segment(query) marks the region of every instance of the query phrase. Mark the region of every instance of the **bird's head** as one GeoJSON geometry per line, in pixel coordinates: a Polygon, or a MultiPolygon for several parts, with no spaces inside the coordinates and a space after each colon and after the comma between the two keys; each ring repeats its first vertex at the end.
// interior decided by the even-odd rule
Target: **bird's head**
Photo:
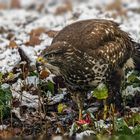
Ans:
{"type": "Polygon", "coordinates": [[[60,70],[63,64],[64,55],[66,43],[64,42],[55,42],[57,43],[53,43],[52,45],[45,49],[45,52],[44,50],[43,55],[46,61],[46,64],[45,65],[53,74],[60,75],[60,70]]]}

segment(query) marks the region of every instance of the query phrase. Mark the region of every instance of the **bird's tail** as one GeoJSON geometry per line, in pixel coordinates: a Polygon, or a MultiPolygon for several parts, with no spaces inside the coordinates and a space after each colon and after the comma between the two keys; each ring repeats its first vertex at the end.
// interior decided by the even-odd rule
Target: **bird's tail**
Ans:
{"type": "Polygon", "coordinates": [[[140,70],[140,43],[136,43],[135,41],[134,46],[136,50],[134,55],[133,58],[135,64],[135,68],[138,70],[140,70]]]}

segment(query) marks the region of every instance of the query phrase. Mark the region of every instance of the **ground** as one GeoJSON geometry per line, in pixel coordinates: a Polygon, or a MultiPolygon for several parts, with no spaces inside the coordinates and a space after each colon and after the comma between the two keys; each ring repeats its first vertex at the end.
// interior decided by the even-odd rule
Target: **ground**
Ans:
{"type": "Polygon", "coordinates": [[[106,1],[100,0],[96,1],[90,0],[86,1],[82,0],[73,1],[67,0],[42,0],[38,1],[30,0],[0,0],[0,114],[1,118],[0,123],[0,138],[8,138],[20,136],[26,137],[30,137],[34,136],[39,139],[43,139],[47,136],[54,136],[61,139],[61,136],[81,138],[86,135],[89,136],[96,137],[96,139],[106,139],[113,135],[115,139],[127,139],[138,138],[140,133],[140,105],[139,101],[140,97],[140,75],[138,71],[126,71],[126,79],[122,85],[122,94],[125,111],[123,114],[117,110],[114,105],[107,107],[105,102],[108,95],[108,90],[105,85],[100,85],[92,91],[89,91],[84,101],[83,119],[78,121],[78,111],[75,103],[66,88],[64,83],[61,78],[49,73],[47,69],[43,67],[37,69],[36,62],[45,63],[41,55],[44,49],[50,45],[55,35],[64,27],[76,21],[86,19],[100,18],[111,19],[119,23],[122,30],[128,32],[133,39],[138,42],[140,41],[140,0],[115,0],[117,1],[110,0],[106,1]],[[104,102],[104,106],[100,108],[100,102],[104,102]]]}

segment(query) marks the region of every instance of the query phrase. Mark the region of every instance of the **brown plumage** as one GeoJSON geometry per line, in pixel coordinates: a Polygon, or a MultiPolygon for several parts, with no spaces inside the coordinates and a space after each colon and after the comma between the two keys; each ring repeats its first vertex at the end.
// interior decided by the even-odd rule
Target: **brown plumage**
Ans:
{"type": "Polygon", "coordinates": [[[108,84],[112,79],[113,75],[118,76],[118,71],[123,71],[125,67],[130,67],[134,68],[134,63],[135,59],[138,63],[139,57],[138,59],[139,53],[137,50],[138,44],[131,40],[128,34],[120,29],[118,24],[114,22],[109,20],[99,19],[90,19],[92,20],[79,21],[67,26],[59,32],[53,40],[52,45],[45,50],[45,57],[49,63],[47,66],[50,70],[56,74],[61,74],[64,78],[68,86],[72,89],[78,91],[83,91],[88,90],[93,87],[96,87],[99,83],[103,82],[108,84]]]}

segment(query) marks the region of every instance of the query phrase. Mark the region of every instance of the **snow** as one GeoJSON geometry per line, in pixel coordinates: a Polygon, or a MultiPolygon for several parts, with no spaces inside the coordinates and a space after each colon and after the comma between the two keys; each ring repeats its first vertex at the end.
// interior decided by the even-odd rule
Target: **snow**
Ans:
{"type": "Polygon", "coordinates": [[[5,125],[0,125],[0,131],[3,130],[4,130],[8,127],[5,125]]]}
{"type": "MultiPolygon", "coordinates": [[[[7,49],[1,53],[0,58],[0,72],[4,73],[12,71],[12,70],[20,61],[20,56],[17,49],[8,49],[10,48],[7,49]]],[[[3,47],[6,47],[4,46],[0,45],[3,47]]]]}
{"type": "MultiPolygon", "coordinates": [[[[85,3],[84,1],[76,5],[77,1],[73,1],[73,11],[71,12],[66,12],[65,14],[59,15],[55,15],[54,12],[56,9],[63,1],[59,2],[55,1],[51,1],[47,2],[50,4],[46,5],[46,9],[50,12],[46,14],[37,12],[38,11],[20,9],[20,10],[14,9],[16,10],[1,10],[0,13],[0,28],[2,27],[7,30],[11,30],[15,35],[16,40],[15,40],[19,46],[20,47],[24,50],[31,61],[35,62],[37,57],[37,55],[39,55],[41,50],[50,45],[52,41],[52,38],[48,37],[46,34],[42,34],[40,37],[42,40],[41,44],[34,47],[30,46],[28,47],[22,44],[29,40],[29,34],[31,30],[39,27],[45,27],[46,29],[50,29],[59,31],[60,30],[67,25],[75,21],[72,17],[74,13],[78,12],[80,15],[78,19],[76,20],[81,20],[95,18],[101,18],[112,19],[111,15],[112,13],[113,12],[103,10],[102,13],[97,7],[98,4],[101,7],[103,7],[105,3],[106,5],[112,1],[113,0],[109,1],[106,2],[102,0],[98,1],[94,1],[90,0],[85,3]]],[[[140,15],[139,13],[135,13],[131,10],[127,12],[127,14],[128,18],[121,17],[121,19],[119,15],[116,19],[113,19],[121,24],[121,28],[129,33],[133,37],[135,41],[139,41],[140,39],[140,15]]],[[[3,72],[10,71],[16,66],[14,65],[19,63],[20,59],[18,52],[14,50],[10,49],[5,49],[5,51],[6,52],[2,51],[5,48],[5,45],[8,45],[8,39],[1,44],[0,48],[0,52],[4,53],[0,56],[1,63],[0,61],[0,71],[3,72]],[[10,56],[10,61],[9,59],[10,56]]],[[[124,7],[130,8],[128,9],[135,8],[139,8],[139,2],[135,0],[133,4],[129,2],[123,1],[124,7]]],[[[27,5],[31,5],[33,2],[33,0],[22,0],[21,5],[26,7],[27,5]]],[[[4,35],[0,34],[0,40],[5,38],[1,37],[4,35]]]]}
{"type": "Polygon", "coordinates": [[[131,96],[135,96],[136,93],[140,92],[140,87],[135,87],[134,89],[133,85],[129,85],[131,86],[127,86],[127,87],[122,93],[122,94],[125,98],[126,95],[126,97],[130,95],[131,96]]]}
{"type": "Polygon", "coordinates": [[[95,134],[96,133],[92,130],[87,130],[80,133],[77,133],[76,136],[76,140],[83,140],[83,137],[87,136],[87,137],[95,134]]]}
{"type": "Polygon", "coordinates": [[[60,102],[64,99],[64,96],[68,93],[64,92],[66,93],[58,94],[56,95],[52,97],[53,96],[48,97],[48,103],[49,105],[53,105],[60,102]]]}
{"type": "Polygon", "coordinates": [[[94,122],[96,127],[98,127],[100,129],[101,128],[105,128],[106,129],[110,127],[110,124],[105,124],[105,121],[104,120],[100,120],[96,122],[94,122]]]}

